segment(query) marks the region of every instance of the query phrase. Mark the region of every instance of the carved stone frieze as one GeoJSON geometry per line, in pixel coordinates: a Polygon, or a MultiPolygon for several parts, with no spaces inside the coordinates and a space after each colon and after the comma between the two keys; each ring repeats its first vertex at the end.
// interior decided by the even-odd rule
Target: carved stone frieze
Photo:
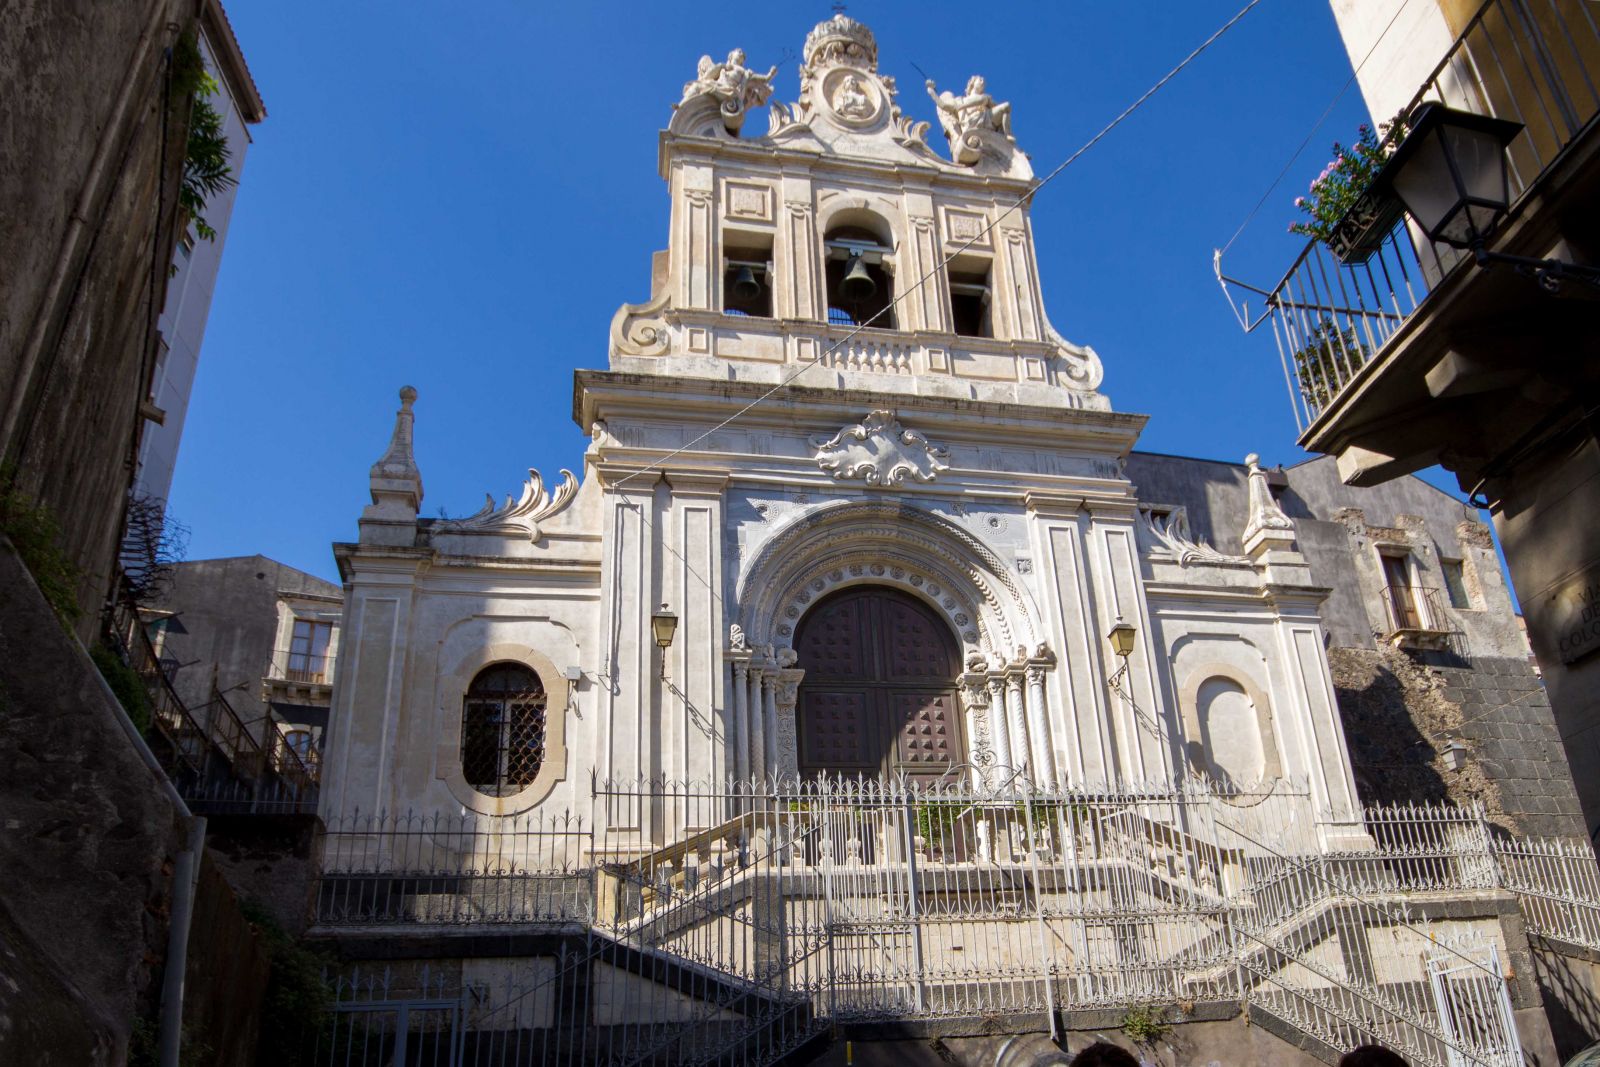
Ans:
{"type": "Polygon", "coordinates": [[[817,451],[815,458],[820,468],[837,480],[861,479],[869,486],[886,487],[900,484],[909,479],[919,482],[933,482],[939,472],[948,469],[948,452],[931,444],[923,434],[903,427],[889,410],[872,411],[860,424],[844,427],[830,438],[814,437],[811,442],[817,451]]]}
{"type": "Polygon", "coordinates": [[[434,531],[523,535],[530,541],[537,541],[540,535],[539,523],[565,508],[576,495],[579,483],[571,471],[561,470],[562,480],[553,493],[547,490],[538,471],[531,468],[519,497],[507,496],[503,505],[496,507],[493,496],[487,493],[484,507],[473,515],[460,519],[441,520],[434,525],[434,531]]]}
{"type": "Polygon", "coordinates": [[[1251,561],[1247,556],[1222,554],[1202,539],[1196,539],[1190,531],[1186,508],[1181,506],[1166,508],[1141,506],[1139,510],[1140,528],[1154,539],[1156,544],[1172,552],[1181,567],[1194,563],[1235,566],[1251,566],[1251,561]]]}

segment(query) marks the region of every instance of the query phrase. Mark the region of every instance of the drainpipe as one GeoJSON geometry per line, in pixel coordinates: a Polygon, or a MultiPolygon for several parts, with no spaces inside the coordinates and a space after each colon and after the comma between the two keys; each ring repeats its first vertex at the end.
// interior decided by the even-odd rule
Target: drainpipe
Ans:
{"type": "Polygon", "coordinates": [[[161,790],[189,831],[187,848],[176,857],[173,884],[173,902],[170,914],[168,945],[160,1006],[158,1039],[159,1067],[178,1067],[182,1038],[182,1015],[188,944],[206,827],[206,819],[191,812],[104,678],[92,665],[85,648],[83,660],[107,701],[117,709],[116,719],[136,752],[161,785],[161,790]]]}
{"type": "Polygon", "coordinates": [[[0,450],[13,454],[16,443],[12,440],[30,393],[30,387],[36,374],[55,309],[68,288],[73,266],[82,245],[91,240],[88,223],[96,202],[100,201],[110,165],[126,132],[135,90],[142,80],[164,22],[171,33],[179,28],[168,13],[169,3],[157,3],[138,41],[125,77],[68,220],[58,256],[19,359],[17,375],[4,415],[0,420],[0,450]]]}
{"type": "Polygon", "coordinates": [[[188,848],[177,857],[175,865],[173,899],[169,925],[169,935],[160,1006],[158,1061],[160,1067],[179,1067],[183,1032],[182,1019],[187,952],[206,829],[206,818],[194,815],[190,822],[188,848]]]}

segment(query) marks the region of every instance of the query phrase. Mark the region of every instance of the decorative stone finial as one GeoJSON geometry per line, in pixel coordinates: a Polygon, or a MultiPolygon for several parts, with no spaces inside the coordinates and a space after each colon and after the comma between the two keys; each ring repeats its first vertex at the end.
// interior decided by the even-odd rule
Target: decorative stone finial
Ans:
{"type": "Polygon", "coordinates": [[[420,477],[413,457],[413,431],[414,415],[411,409],[418,395],[414,387],[408,385],[399,390],[400,407],[387,451],[371,468],[372,479],[420,477]]]}
{"type": "Polygon", "coordinates": [[[408,384],[399,391],[400,404],[388,449],[370,469],[369,479],[372,504],[363,510],[360,522],[362,543],[410,545],[414,539],[417,513],[423,497],[422,479],[413,454],[413,406],[418,392],[408,384]]]}
{"type": "Polygon", "coordinates": [[[1294,531],[1293,521],[1284,513],[1272,495],[1265,470],[1261,468],[1258,454],[1252,452],[1244,459],[1248,470],[1249,517],[1242,537],[1247,543],[1257,533],[1268,530],[1294,531]]]}

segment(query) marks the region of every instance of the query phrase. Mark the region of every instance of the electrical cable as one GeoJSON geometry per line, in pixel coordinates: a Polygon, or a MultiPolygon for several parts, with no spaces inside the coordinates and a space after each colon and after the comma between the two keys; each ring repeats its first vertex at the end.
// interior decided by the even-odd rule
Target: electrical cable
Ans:
{"type": "Polygon", "coordinates": [[[962,245],[950,253],[866,321],[858,324],[843,337],[834,342],[814,360],[802,364],[764,392],[712,427],[643,467],[618,480],[613,487],[620,489],[633,479],[660,470],[667,461],[689,450],[750,412],[793,383],[811,367],[818,364],[931,280],[954,259],[988,236],[1000,223],[1007,219],[1122,123],[1255,8],[1262,0],[1250,0],[1240,10],[1105,126],[1022,196],[1018,198],[962,245]]]}
{"type": "Polygon", "coordinates": [[[1392,28],[1400,15],[1409,5],[1412,0],[1404,0],[1359,63],[1355,66],[1350,77],[1335,95],[1312,128],[1224,246],[1215,253],[1217,260],[1228,252],[1268,199],[1280,184],[1356,79],[1361,71],[1392,28]]]}

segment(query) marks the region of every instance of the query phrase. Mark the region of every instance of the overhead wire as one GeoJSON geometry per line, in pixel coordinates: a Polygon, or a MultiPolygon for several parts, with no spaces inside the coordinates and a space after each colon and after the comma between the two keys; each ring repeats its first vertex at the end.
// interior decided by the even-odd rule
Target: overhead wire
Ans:
{"type": "Polygon", "coordinates": [[[1311,141],[1355,82],[1360,73],[1412,0],[1404,0],[1396,10],[1360,62],[1354,67],[1350,76],[1334,96],[1311,129],[1223,247],[1214,253],[1218,260],[1228,252],[1301,156],[1311,141]]]}

